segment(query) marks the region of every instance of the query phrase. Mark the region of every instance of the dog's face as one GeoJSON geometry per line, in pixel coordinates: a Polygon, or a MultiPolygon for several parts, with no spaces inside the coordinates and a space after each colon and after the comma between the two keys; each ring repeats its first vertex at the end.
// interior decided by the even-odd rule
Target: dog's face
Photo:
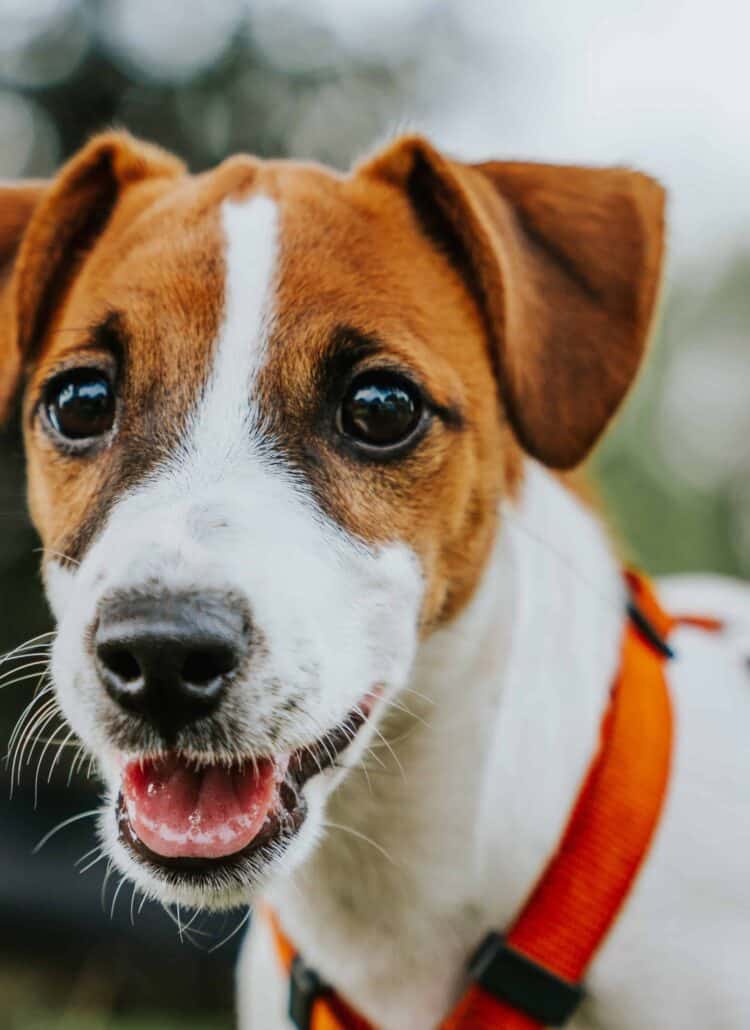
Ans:
{"type": "Polygon", "coordinates": [[[0,189],[0,346],[3,362],[0,402],[24,371],[23,411],[31,510],[44,544],[44,581],[58,625],[52,672],[59,701],[71,725],[97,759],[110,792],[101,830],[116,863],[146,889],[169,901],[221,907],[247,898],[259,884],[307,855],[324,822],[325,799],[348,767],[358,762],[383,711],[406,684],[418,640],[454,616],[473,594],[492,541],[499,499],[516,488],[523,449],[551,466],[568,467],[584,455],[618,404],[638,366],[654,304],[661,253],[661,190],[637,173],[509,164],[466,166],[447,161],[420,140],[404,139],[345,178],[313,166],[235,158],[206,175],[191,177],[169,156],[121,134],[95,139],[52,183],[0,189]]]}

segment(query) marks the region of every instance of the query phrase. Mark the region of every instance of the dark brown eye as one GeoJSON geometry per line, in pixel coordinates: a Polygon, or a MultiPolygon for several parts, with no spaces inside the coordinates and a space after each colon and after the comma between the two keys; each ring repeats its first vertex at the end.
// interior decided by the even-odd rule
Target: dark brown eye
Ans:
{"type": "Polygon", "coordinates": [[[417,387],[403,376],[388,372],[364,373],[356,378],[347,391],[340,408],[340,428],[345,435],[357,442],[373,448],[387,449],[407,441],[419,425],[423,415],[423,404],[421,395],[417,387]]]}
{"type": "Polygon", "coordinates": [[[115,412],[115,399],[112,385],[106,374],[97,369],[89,368],[80,368],[65,372],[55,377],[47,386],[44,401],[47,420],[56,433],[67,440],[80,441],[99,437],[109,432],[114,424],[115,412]]]}

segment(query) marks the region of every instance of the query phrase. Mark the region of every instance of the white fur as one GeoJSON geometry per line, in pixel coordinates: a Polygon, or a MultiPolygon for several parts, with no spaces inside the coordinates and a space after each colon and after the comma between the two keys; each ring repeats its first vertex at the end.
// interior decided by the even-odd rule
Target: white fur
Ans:
{"type": "MultiPolygon", "coordinates": [[[[122,761],[106,736],[101,715],[112,705],[97,681],[92,660],[83,645],[102,597],[157,581],[161,590],[226,590],[245,599],[266,647],[253,660],[246,680],[231,690],[233,744],[240,755],[282,752],[310,743],[342,721],[374,686],[383,684],[386,697],[404,684],[413,658],[422,585],[414,554],[400,544],[371,550],[325,519],[300,481],[285,467],[260,419],[252,396],[273,313],[277,213],[272,201],[260,195],[241,205],[226,202],[222,213],[227,245],[226,313],[209,382],[194,414],[190,430],[172,458],[116,504],[75,574],[52,563],[47,570],[48,592],[60,625],[53,655],[53,675],[61,704],[73,728],[98,757],[112,795],[117,792],[122,761]],[[298,704],[295,711],[279,715],[290,698],[298,704]]],[[[101,831],[116,863],[145,889],[184,904],[231,904],[242,899],[236,892],[217,897],[178,887],[167,889],[117,842],[113,805],[108,805],[101,831]]],[[[324,797],[338,776],[329,773],[310,782],[305,790],[310,815],[282,861],[287,868],[306,854],[320,830],[324,797]]],[[[365,747],[368,735],[362,732],[351,751],[365,747]]]]}
{"type": "Polygon", "coordinates": [[[259,194],[246,203],[225,202],[222,208],[222,220],[227,246],[226,254],[225,313],[212,375],[198,412],[190,439],[191,474],[216,479],[231,464],[237,452],[247,454],[245,430],[255,430],[257,409],[248,403],[265,355],[268,331],[273,315],[273,290],[277,250],[278,214],[276,206],[270,198],[259,194]]]}
{"type": "MultiPolygon", "coordinates": [[[[624,599],[619,570],[595,521],[550,476],[531,466],[520,505],[505,507],[499,539],[479,592],[463,615],[419,649],[408,692],[400,696],[415,713],[383,724],[403,770],[403,778],[387,752],[380,752],[387,771],[370,762],[371,783],[353,773],[329,800],[329,820],[349,831],[332,829],[311,856],[288,880],[275,881],[269,896],[303,955],[371,1020],[385,1030],[426,1030],[436,1025],[462,990],[464,962],[487,929],[507,927],[554,848],[593,752],[598,727],[619,658],[624,599]]],[[[745,970],[747,928],[750,923],[750,747],[750,679],[747,662],[750,633],[750,590],[714,578],[665,584],[664,601],[685,610],[729,617],[729,628],[719,635],[683,628],[672,637],[678,657],[669,667],[677,714],[677,754],[669,798],[654,846],[617,925],[600,952],[587,979],[589,997],[570,1026],[608,1030],[743,1030],[750,1025],[750,991],[745,970]]],[[[239,968],[242,1030],[268,1030],[289,1026],[285,1013],[287,981],[279,969],[266,926],[257,920],[239,968]]]]}

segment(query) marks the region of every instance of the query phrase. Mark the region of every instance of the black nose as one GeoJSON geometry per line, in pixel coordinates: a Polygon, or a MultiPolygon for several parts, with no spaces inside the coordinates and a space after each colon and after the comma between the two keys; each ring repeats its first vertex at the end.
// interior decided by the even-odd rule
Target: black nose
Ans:
{"type": "Polygon", "coordinates": [[[247,655],[249,647],[249,627],[245,615],[229,607],[227,602],[211,596],[190,595],[166,596],[116,596],[100,605],[94,645],[98,673],[109,696],[127,711],[139,715],[155,727],[163,738],[170,739],[183,727],[211,713],[216,707],[227,685],[247,655]]]}

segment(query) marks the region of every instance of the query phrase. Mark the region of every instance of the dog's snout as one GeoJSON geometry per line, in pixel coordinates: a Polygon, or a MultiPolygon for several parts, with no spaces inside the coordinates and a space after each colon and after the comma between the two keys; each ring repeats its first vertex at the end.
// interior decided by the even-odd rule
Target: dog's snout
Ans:
{"type": "Polygon", "coordinates": [[[217,705],[227,685],[248,654],[250,635],[246,618],[227,603],[216,598],[192,596],[117,597],[101,604],[94,640],[95,660],[99,676],[109,696],[124,709],[145,719],[167,738],[173,737],[181,728],[209,714],[217,705]]]}

